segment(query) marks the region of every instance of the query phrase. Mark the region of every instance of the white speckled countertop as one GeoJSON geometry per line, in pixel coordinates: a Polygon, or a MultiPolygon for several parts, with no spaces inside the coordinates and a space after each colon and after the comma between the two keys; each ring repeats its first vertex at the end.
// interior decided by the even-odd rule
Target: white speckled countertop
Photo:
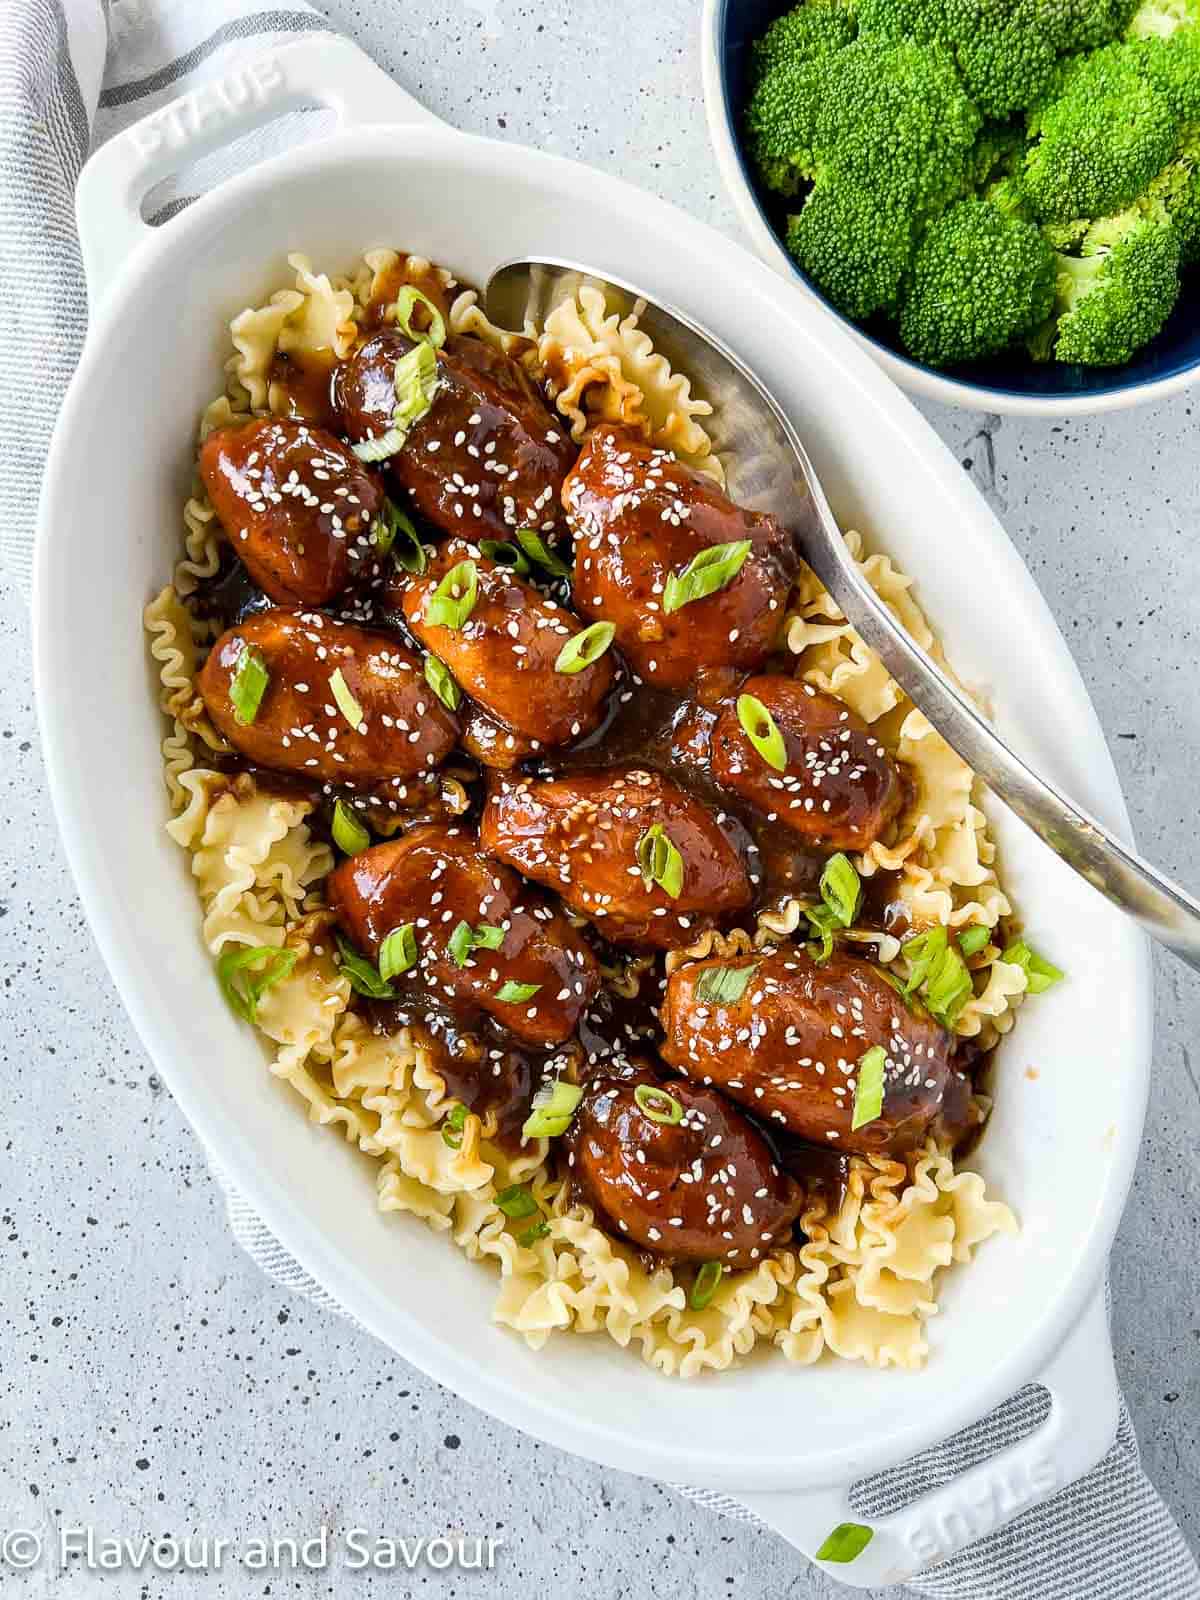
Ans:
{"type": "MultiPolygon", "coordinates": [[[[115,1595],[298,1596],[483,1592],[505,1600],[548,1594],[808,1597],[844,1594],[774,1538],[696,1511],[664,1487],[590,1466],[493,1423],[339,1320],[277,1291],[236,1248],[197,1143],[145,1058],[91,943],[57,843],[38,756],[25,608],[10,586],[0,593],[0,1066],[4,1109],[0,1148],[0,1527],[88,1523],[113,1533],[310,1534],[324,1521],[396,1534],[461,1530],[505,1539],[492,1574],[417,1571],[379,1579],[344,1570],[175,1577],[125,1571],[103,1581],[115,1595]]],[[[1142,847],[1168,870],[1200,886],[1196,793],[1200,788],[1200,558],[1196,404],[1186,399],[1102,420],[1049,425],[925,407],[930,420],[1000,514],[1060,621],[1109,734],[1142,847]]],[[[644,185],[737,234],[708,151],[699,94],[695,0],[620,1],[326,0],[324,10],[451,124],[578,157],[644,185]]],[[[1200,1171],[1200,983],[1164,958],[1158,966],[1158,1065],[1141,1163],[1112,1262],[1115,1356],[1149,1470],[1193,1545],[1200,1545],[1200,1171]]],[[[98,1579],[39,1570],[12,1585],[19,1594],[90,1592],[98,1579]]]]}

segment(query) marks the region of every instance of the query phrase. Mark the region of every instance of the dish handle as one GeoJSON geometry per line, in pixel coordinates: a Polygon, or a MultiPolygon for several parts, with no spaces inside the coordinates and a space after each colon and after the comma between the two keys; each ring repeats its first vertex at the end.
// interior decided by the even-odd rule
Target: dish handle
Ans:
{"type": "Polygon", "coordinates": [[[1029,1435],[888,1516],[869,1524],[850,1506],[849,1485],[809,1492],[738,1493],[737,1498],[812,1560],[833,1531],[845,1524],[871,1528],[871,1542],[850,1562],[819,1561],[820,1568],[851,1587],[864,1588],[901,1583],[986,1536],[1073,1483],[1097,1466],[1114,1442],[1120,1409],[1104,1293],[1101,1289],[1038,1381],[1049,1391],[1051,1403],[1047,1416],[1029,1435]]]}
{"type": "Polygon", "coordinates": [[[391,79],[349,40],[320,32],[242,63],[225,74],[202,84],[145,117],[101,146],[85,165],[77,185],[76,216],[91,306],[94,311],[129,256],[157,231],[143,220],[141,206],[154,184],[283,113],[317,105],[334,111],[339,128],[370,123],[441,123],[439,119],[391,79]]]}

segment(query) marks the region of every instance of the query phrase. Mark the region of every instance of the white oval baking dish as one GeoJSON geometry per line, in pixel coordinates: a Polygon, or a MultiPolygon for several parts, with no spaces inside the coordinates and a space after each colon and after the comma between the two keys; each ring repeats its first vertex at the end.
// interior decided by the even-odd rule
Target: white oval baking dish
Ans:
{"type": "Polygon", "coordinates": [[[36,680],[47,766],[63,836],[95,936],[146,1047],[208,1149],[285,1245],[349,1311],[390,1346],[479,1406],[553,1443],[621,1469],[737,1492],[809,1555],[848,1511],[847,1485],[948,1436],[1036,1377],[1053,1392],[1048,1421],[1014,1449],[882,1523],[863,1557],[837,1574],[856,1585],[890,1582],[955,1549],[1091,1467],[1111,1442],[1117,1401],[1099,1286],[1138,1150],[1151,1042],[1149,961],[1142,937],[1009,817],[996,818],[1007,876],[1034,939],[1070,967],[1070,981],[1028,1007],[1000,1057],[998,1105],[977,1162],[1023,1222],[1019,1238],[994,1240],[948,1281],[926,1370],[904,1375],[831,1363],[797,1370],[778,1357],[708,1381],[671,1383],[605,1342],[562,1336],[537,1355],[488,1320],[494,1280],[425,1229],[376,1214],[371,1181],[355,1154],[307,1121],[263,1065],[257,1041],[224,1008],[199,932],[199,909],[184,857],[165,835],[159,720],[139,612],[172,568],[198,410],[218,385],[226,319],[278,283],[289,249],[334,270],[377,244],[418,250],[479,282],[494,264],[525,253],[583,260],[680,305],[744,356],[793,415],[839,512],[918,578],[921,599],[964,677],[991,695],[1003,734],[1118,831],[1129,827],[1115,774],[1086,692],[1039,593],[984,501],[912,406],[835,323],[743,250],[669,206],[594,171],[522,148],[464,136],[436,123],[351,46],[322,38],[296,44],[184,99],[101,149],[80,181],[79,216],[93,305],[90,335],[51,447],[42,502],[35,579],[36,680]],[[271,114],[313,101],[335,108],[340,131],[235,178],[155,231],[140,222],[139,201],[157,179],[271,114]]]}

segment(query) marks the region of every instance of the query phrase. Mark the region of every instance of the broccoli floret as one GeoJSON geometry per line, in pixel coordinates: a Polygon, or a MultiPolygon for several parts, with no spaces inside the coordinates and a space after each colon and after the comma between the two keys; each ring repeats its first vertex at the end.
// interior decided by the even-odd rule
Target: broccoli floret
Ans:
{"type": "Polygon", "coordinates": [[[779,63],[762,78],[750,101],[746,116],[747,148],[766,187],[785,195],[795,195],[803,183],[814,179],[817,168],[815,145],[823,72],[821,62],[779,63]]]}
{"type": "Polygon", "coordinates": [[[1017,178],[1004,175],[984,188],[982,196],[990,205],[1002,215],[1030,222],[1034,221],[1031,204],[1023,186],[1017,178]]]}
{"type": "Polygon", "coordinates": [[[860,321],[879,311],[894,309],[912,248],[911,227],[901,210],[881,207],[879,199],[847,177],[835,182],[818,184],[800,212],[790,218],[785,242],[791,255],[842,313],[860,321]]]}
{"type": "Polygon", "coordinates": [[[958,203],[931,225],[916,253],[899,324],[902,341],[917,359],[937,368],[979,358],[1004,350],[1027,337],[1048,318],[1055,301],[1056,257],[1036,226],[983,200],[971,199],[958,203]]]}
{"type": "Polygon", "coordinates": [[[816,59],[840,49],[855,37],[856,21],[853,11],[838,0],[808,0],[778,18],[752,47],[752,84],[756,87],[770,70],[780,64],[797,64],[816,59]]]}
{"type": "Polygon", "coordinates": [[[969,91],[986,115],[1001,118],[1025,107],[1038,97],[1051,81],[1058,52],[1049,29],[1039,22],[1035,0],[1025,4],[981,6],[979,20],[956,43],[956,58],[969,91]],[[1005,21],[988,13],[1001,13],[1007,8],[1011,13],[1005,21]]]}
{"type": "Polygon", "coordinates": [[[819,164],[842,172],[890,196],[938,209],[961,190],[969,157],[981,125],[980,114],[966,95],[948,54],[935,46],[924,47],[909,41],[891,45],[860,40],[822,63],[815,143],[819,164]]]}
{"type": "MultiPolygon", "coordinates": [[[[1160,225],[1172,224],[1178,237],[1182,266],[1200,263],[1200,123],[1186,125],[1175,157],[1154,179],[1129,209],[1130,213],[1160,225]]],[[[1096,224],[1084,218],[1069,222],[1043,225],[1041,232],[1054,249],[1070,254],[1080,254],[1085,240],[1091,234],[1091,243],[1104,236],[1105,224],[1096,224]]]]}
{"type": "Polygon", "coordinates": [[[859,35],[941,44],[952,52],[969,94],[987,117],[1005,118],[1043,94],[1049,84],[1063,33],[1060,0],[859,0],[859,35]]]}
{"type": "Polygon", "coordinates": [[[1140,0],[1039,0],[1043,20],[1059,52],[1091,50],[1121,38],[1140,0]]]}
{"type": "Polygon", "coordinates": [[[814,186],[788,229],[788,244],[800,264],[839,308],[858,318],[894,307],[902,277],[923,226],[965,190],[968,163],[982,120],[965,93],[949,56],[937,47],[858,40],[827,56],[797,64],[779,63],[767,73],[753,98],[747,120],[749,146],[765,182],[784,193],[798,193],[807,182],[814,186]]]}
{"type": "Polygon", "coordinates": [[[1167,96],[1144,74],[1138,50],[1117,44],[1073,60],[1068,70],[1059,76],[1059,93],[1031,111],[1028,124],[1035,141],[1027,155],[1023,180],[1037,215],[1045,222],[1067,222],[1079,217],[1105,217],[1132,204],[1174,154],[1180,121],[1167,96]]]}
{"type": "Polygon", "coordinates": [[[1187,266],[1200,263],[1200,123],[1187,131],[1175,159],[1151,182],[1145,195],[1138,203],[1139,212],[1151,219],[1171,221],[1179,238],[1182,265],[1187,266]]]}
{"type": "Polygon", "coordinates": [[[1200,27],[1183,29],[1167,38],[1147,38],[1131,48],[1136,50],[1141,70],[1166,97],[1178,117],[1184,120],[1200,119],[1200,27]]]}
{"type": "Polygon", "coordinates": [[[1174,227],[1133,212],[1095,222],[1083,240],[1081,256],[1058,256],[1054,312],[1030,342],[1031,353],[1041,360],[1052,354],[1060,361],[1098,366],[1117,366],[1128,362],[1135,352],[1158,334],[1173,309],[1179,294],[1180,244],[1174,227]]]}
{"type": "Polygon", "coordinates": [[[1171,36],[1179,29],[1200,25],[1200,0],[1141,0],[1128,23],[1126,36],[1131,39],[1139,39],[1171,36]]]}

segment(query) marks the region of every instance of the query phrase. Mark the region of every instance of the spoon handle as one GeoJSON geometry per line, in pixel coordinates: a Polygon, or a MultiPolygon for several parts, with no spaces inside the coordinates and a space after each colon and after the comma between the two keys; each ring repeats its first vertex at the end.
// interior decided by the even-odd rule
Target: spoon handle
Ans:
{"type": "MultiPolygon", "coordinates": [[[[1200,903],[1112,835],[1103,825],[1030,769],[1002,740],[961,691],[913,641],[856,566],[839,535],[811,542],[810,564],[848,620],[938,732],[1000,800],[1004,801],[1059,857],[1189,966],[1200,971],[1200,903]]],[[[818,499],[818,515],[825,510],[818,499]]]]}

